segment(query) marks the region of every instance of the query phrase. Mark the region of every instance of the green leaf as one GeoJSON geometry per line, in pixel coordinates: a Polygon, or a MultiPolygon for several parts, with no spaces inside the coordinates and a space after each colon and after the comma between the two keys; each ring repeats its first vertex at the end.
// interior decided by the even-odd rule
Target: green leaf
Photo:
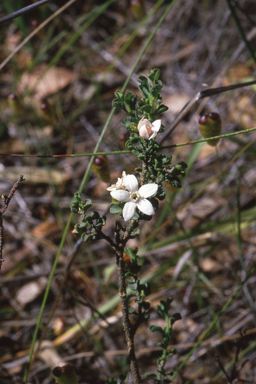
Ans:
{"type": "Polygon", "coordinates": [[[169,109],[168,107],[162,104],[157,109],[158,114],[161,114],[165,112],[169,109]]]}
{"type": "Polygon", "coordinates": [[[91,234],[87,235],[86,233],[83,233],[81,237],[81,238],[84,243],[88,243],[92,238],[93,236],[91,234]]]}
{"type": "Polygon", "coordinates": [[[86,217],[90,218],[89,217],[93,220],[95,220],[99,218],[100,218],[99,212],[95,211],[91,212],[89,216],[86,217]]]}
{"type": "Polygon", "coordinates": [[[170,324],[172,325],[177,321],[182,319],[181,315],[180,313],[176,313],[174,314],[173,314],[170,320],[170,324]]]}
{"type": "Polygon", "coordinates": [[[106,384],[117,384],[118,382],[116,378],[110,378],[109,380],[104,383],[106,384]]]}
{"type": "Polygon", "coordinates": [[[79,209],[81,201],[81,194],[78,192],[77,191],[74,195],[74,198],[72,199],[71,206],[70,208],[72,212],[77,213],[79,209]]]}
{"type": "Polygon", "coordinates": [[[138,315],[138,314],[135,309],[131,306],[128,306],[128,310],[129,314],[134,314],[138,315]]]}
{"type": "Polygon", "coordinates": [[[118,206],[120,205],[116,205],[112,203],[110,205],[110,213],[113,214],[117,214],[122,212],[122,207],[118,206]]]}
{"type": "Polygon", "coordinates": [[[146,311],[148,311],[150,308],[150,303],[148,301],[144,301],[141,306],[142,306],[142,308],[146,311]]]}
{"type": "Polygon", "coordinates": [[[148,78],[153,82],[151,83],[156,83],[159,79],[161,74],[161,70],[157,68],[154,69],[153,68],[149,74],[148,73],[148,78]]]}
{"type": "Polygon", "coordinates": [[[112,107],[119,108],[125,111],[126,113],[127,111],[127,110],[124,103],[121,101],[117,99],[114,99],[112,102],[112,107]]]}
{"type": "Polygon", "coordinates": [[[139,289],[141,293],[143,291],[145,296],[148,296],[151,292],[151,288],[149,283],[144,283],[146,284],[140,284],[138,289],[139,289]]]}
{"type": "Polygon", "coordinates": [[[153,333],[154,332],[160,332],[161,334],[165,334],[164,333],[163,329],[159,326],[152,325],[148,328],[151,330],[149,331],[153,333]]]}
{"type": "Polygon", "coordinates": [[[134,238],[140,235],[140,230],[138,227],[137,229],[133,231],[130,235],[133,239],[134,238]]]}
{"type": "Polygon", "coordinates": [[[155,378],[158,376],[156,374],[152,373],[145,372],[147,373],[143,374],[147,377],[151,378],[155,378]]]}
{"type": "Polygon", "coordinates": [[[140,108],[140,111],[148,113],[151,113],[152,112],[152,108],[150,104],[147,104],[140,108]]]}
{"type": "Polygon", "coordinates": [[[118,90],[115,92],[115,95],[118,99],[123,100],[124,96],[123,92],[118,90]]]}
{"type": "Polygon", "coordinates": [[[137,80],[140,84],[148,84],[148,81],[146,77],[142,75],[138,77],[137,80]]]}
{"type": "Polygon", "coordinates": [[[127,90],[124,97],[124,102],[129,108],[129,112],[134,115],[135,107],[136,109],[137,96],[134,96],[131,91],[127,90]]]}
{"type": "Polygon", "coordinates": [[[139,248],[135,248],[133,251],[133,249],[129,247],[125,247],[124,250],[131,258],[133,260],[139,259],[137,255],[138,249],[139,248]]]}
{"type": "Polygon", "coordinates": [[[159,94],[160,91],[162,87],[162,84],[157,84],[153,86],[151,90],[151,95],[156,99],[158,94],[159,94]]]}
{"type": "Polygon", "coordinates": [[[124,126],[129,130],[132,132],[136,132],[136,133],[138,132],[137,125],[137,119],[134,118],[129,116],[126,116],[123,123],[121,124],[124,126]]]}
{"type": "Polygon", "coordinates": [[[137,282],[128,282],[129,286],[131,290],[136,291],[138,290],[139,283],[137,282]]]}
{"type": "Polygon", "coordinates": [[[78,384],[78,380],[75,369],[74,368],[71,364],[67,363],[65,363],[67,364],[61,367],[59,366],[54,367],[52,371],[54,378],[58,384],[78,384]]]}
{"type": "Polygon", "coordinates": [[[139,86],[139,88],[141,92],[146,99],[142,99],[143,103],[144,101],[146,105],[148,99],[149,101],[150,99],[151,94],[150,92],[149,85],[141,84],[143,85],[139,86]]]}

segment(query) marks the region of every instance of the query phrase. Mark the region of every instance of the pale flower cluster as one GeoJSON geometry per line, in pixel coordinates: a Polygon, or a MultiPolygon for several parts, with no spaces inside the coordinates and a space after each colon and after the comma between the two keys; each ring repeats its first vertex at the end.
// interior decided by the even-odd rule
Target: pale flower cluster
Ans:
{"type": "Polygon", "coordinates": [[[125,202],[123,210],[123,217],[125,221],[130,220],[134,215],[137,207],[142,213],[148,215],[154,215],[155,211],[151,202],[147,198],[152,196],[156,193],[158,189],[158,185],[154,183],[142,185],[139,189],[138,179],[133,175],[126,175],[124,171],[121,179],[119,178],[116,184],[111,186],[107,190],[111,191],[110,194],[113,198],[121,202],[125,202]]]}
{"type": "Polygon", "coordinates": [[[112,185],[106,189],[109,191],[112,191],[121,189],[125,190],[126,188],[124,184],[124,178],[126,177],[126,173],[124,170],[122,173],[122,178],[118,178],[117,183],[112,185]]]}

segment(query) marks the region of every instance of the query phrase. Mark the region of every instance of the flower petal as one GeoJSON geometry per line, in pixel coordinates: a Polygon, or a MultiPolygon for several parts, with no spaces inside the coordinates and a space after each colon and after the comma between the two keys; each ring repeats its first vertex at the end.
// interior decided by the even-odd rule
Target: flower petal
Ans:
{"type": "Polygon", "coordinates": [[[141,198],[137,203],[137,206],[139,210],[143,213],[147,215],[151,215],[155,214],[155,212],[152,204],[146,199],[141,198]]]}
{"type": "Polygon", "coordinates": [[[131,192],[136,192],[138,189],[138,183],[137,178],[133,175],[128,175],[124,177],[124,184],[127,190],[131,192]]]}
{"type": "Polygon", "coordinates": [[[116,184],[114,184],[107,188],[108,191],[113,191],[117,189],[116,186],[116,184]]]}
{"type": "Polygon", "coordinates": [[[122,190],[115,190],[111,192],[110,195],[115,199],[122,202],[126,202],[130,200],[129,199],[130,193],[128,191],[122,190]]]}
{"type": "Polygon", "coordinates": [[[131,202],[127,202],[124,206],[123,210],[122,214],[123,212],[123,217],[125,221],[127,221],[131,219],[135,213],[136,209],[136,203],[129,201],[131,202]]]}
{"type": "Polygon", "coordinates": [[[155,120],[152,124],[152,131],[156,132],[156,133],[160,130],[161,126],[161,119],[157,120],[155,120]]]}
{"type": "Polygon", "coordinates": [[[148,140],[150,140],[157,136],[157,132],[156,131],[154,132],[153,133],[149,138],[148,140]]]}
{"type": "Polygon", "coordinates": [[[149,139],[149,135],[148,131],[146,127],[146,125],[141,126],[138,130],[139,132],[139,134],[142,138],[147,140],[149,139]]]}
{"type": "Polygon", "coordinates": [[[138,128],[138,132],[142,126],[145,125],[150,127],[150,129],[152,125],[150,121],[144,117],[139,121],[137,128],[138,128]]]}
{"type": "Polygon", "coordinates": [[[150,184],[146,184],[141,187],[140,186],[139,192],[138,190],[140,196],[143,198],[147,198],[154,195],[157,192],[158,188],[158,184],[152,183],[150,184]]]}

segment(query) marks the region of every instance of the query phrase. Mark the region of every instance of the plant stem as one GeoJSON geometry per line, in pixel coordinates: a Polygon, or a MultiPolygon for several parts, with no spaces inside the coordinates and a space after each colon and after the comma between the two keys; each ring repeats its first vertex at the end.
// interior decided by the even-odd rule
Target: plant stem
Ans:
{"type": "Polygon", "coordinates": [[[122,315],[122,321],[126,339],[128,351],[128,357],[133,378],[135,384],[141,384],[141,379],[136,358],[135,354],[134,341],[134,334],[129,318],[127,298],[126,291],[126,287],[124,267],[123,254],[123,249],[116,252],[116,257],[118,280],[118,290],[120,299],[122,315]]]}

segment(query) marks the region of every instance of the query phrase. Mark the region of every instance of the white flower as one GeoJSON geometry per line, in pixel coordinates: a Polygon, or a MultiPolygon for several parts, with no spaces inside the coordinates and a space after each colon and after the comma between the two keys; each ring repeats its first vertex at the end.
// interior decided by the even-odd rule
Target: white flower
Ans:
{"type": "Polygon", "coordinates": [[[120,190],[120,189],[125,190],[126,188],[124,184],[124,177],[126,177],[126,173],[124,170],[122,173],[122,178],[118,178],[117,183],[112,185],[106,189],[109,191],[120,190]]]}
{"type": "Polygon", "coordinates": [[[139,121],[138,125],[138,129],[139,135],[143,138],[147,140],[151,140],[152,138],[156,137],[159,130],[160,130],[161,124],[161,120],[156,120],[152,123],[147,119],[144,117],[139,121]]]}
{"type": "Polygon", "coordinates": [[[153,207],[151,203],[147,198],[153,196],[157,191],[158,185],[153,183],[149,184],[146,184],[139,188],[138,181],[134,175],[127,175],[123,178],[123,182],[125,186],[126,190],[120,189],[112,190],[110,194],[115,199],[121,202],[125,202],[123,210],[123,217],[126,222],[131,219],[135,213],[136,207],[143,213],[147,215],[153,215],[155,212],[153,207]]]}

